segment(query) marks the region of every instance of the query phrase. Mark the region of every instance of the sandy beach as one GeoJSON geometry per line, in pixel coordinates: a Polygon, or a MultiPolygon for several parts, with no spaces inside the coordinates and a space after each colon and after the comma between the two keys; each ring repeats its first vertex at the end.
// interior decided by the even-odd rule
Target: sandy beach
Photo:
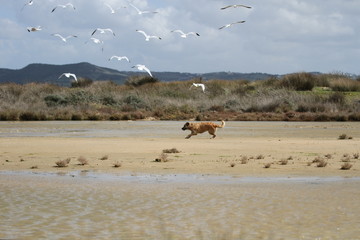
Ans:
{"type": "Polygon", "coordinates": [[[360,123],[227,122],[225,129],[218,129],[217,139],[211,139],[207,133],[184,139],[188,133],[180,130],[184,122],[142,122],[0,122],[0,178],[1,192],[0,205],[4,210],[1,215],[0,238],[17,239],[73,239],[281,239],[359,239],[360,233],[356,226],[360,221],[360,205],[358,200],[360,196],[360,162],[358,158],[360,138],[360,123]],[[71,159],[67,167],[57,167],[55,162],[66,159],[71,159]],[[180,152],[161,155],[164,150],[174,148],[180,152]],[[345,163],[353,165],[347,170],[340,170],[345,163]],[[87,159],[87,165],[80,165],[79,158],[87,159]],[[347,134],[348,139],[339,140],[339,135],[347,134]],[[320,159],[326,163],[325,168],[318,165],[320,159]]]}

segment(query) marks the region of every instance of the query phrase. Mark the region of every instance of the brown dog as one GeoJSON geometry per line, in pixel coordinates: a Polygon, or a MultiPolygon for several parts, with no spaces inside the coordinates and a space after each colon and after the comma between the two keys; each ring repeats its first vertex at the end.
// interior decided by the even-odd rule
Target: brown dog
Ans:
{"type": "Polygon", "coordinates": [[[185,124],[182,128],[182,130],[189,130],[192,132],[185,138],[188,139],[192,136],[196,135],[199,133],[203,133],[207,131],[208,131],[208,133],[214,137],[211,138],[215,138],[216,136],[216,129],[219,128],[223,128],[225,125],[225,123],[222,119],[222,124],[220,125],[210,122],[191,123],[187,122],[185,124]]]}

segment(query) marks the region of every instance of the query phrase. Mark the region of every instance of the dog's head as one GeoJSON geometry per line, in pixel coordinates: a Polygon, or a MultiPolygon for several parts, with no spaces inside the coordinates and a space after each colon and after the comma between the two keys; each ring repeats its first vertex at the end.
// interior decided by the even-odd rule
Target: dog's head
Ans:
{"type": "Polygon", "coordinates": [[[190,124],[189,122],[186,122],[182,128],[182,130],[187,130],[190,124]]]}

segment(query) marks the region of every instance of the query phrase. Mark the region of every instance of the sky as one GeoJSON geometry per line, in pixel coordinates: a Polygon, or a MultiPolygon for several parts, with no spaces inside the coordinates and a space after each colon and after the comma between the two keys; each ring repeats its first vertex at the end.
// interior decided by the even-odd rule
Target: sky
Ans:
{"type": "Polygon", "coordinates": [[[144,64],[152,71],[159,71],[201,73],[224,71],[248,73],[255,72],[274,74],[284,74],[298,72],[346,73],[360,75],[360,0],[170,0],[33,0],[33,5],[24,5],[31,0],[0,0],[0,68],[20,69],[32,63],[67,64],[85,62],[122,71],[132,71],[135,64],[144,64]],[[200,36],[191,35],[182,39],[179,34],[171,31],[178,29],[188,32],[197,32],[200,36]],[[142,30],[151,35],[155,35],[162,38],[145,41],[145,37],[135,30],[142,30]],[[75,34],[78,38],[70,38],[65,42],[52,35],[56,33],[66,36],[75,34]],[[125,61],[109,60],[112,55],[127,56],[131,63],[125,61]],[[251,7],[251,9],[241,7],[237,8],[219,9],[230,4],[243,4],[251,7]],[[97,32],[91,36],[96,28],[111,28],[115,34],[97,32]],[[55,6],[72,2],[75,9],[57,7],[55,11],[51,12],[55,6]],[[157,13],[139,14],[130,4],[142,10],[156,11],[157,13]],[[241,20],[246,21],[220,30],[218,27],[241,20]],[[42,31],[28,32],[27,27],[41,26],[42,31]],[[104,44],[96,44],[89,39],[93,37],[100,39],[104,44]],[[113,15],[106,4],[117,10],[113,15]]]}

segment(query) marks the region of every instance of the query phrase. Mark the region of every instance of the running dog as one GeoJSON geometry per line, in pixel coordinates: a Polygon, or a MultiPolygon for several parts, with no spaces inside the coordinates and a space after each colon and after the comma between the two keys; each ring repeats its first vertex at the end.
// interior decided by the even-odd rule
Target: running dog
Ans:
{"type": "Polygon", "coordinates": [[[192,136],[196,135],[200,133],[203,133],[207,131],[211,136],[212,134],[212,138],[215,138],[216,136],[216,129],[218,128],[222,128],[225,126],[225,122],[222,120],[221,119],[222,124],[220,125],[210,122],[191,123],[187,122],[185,124],[182,128],[182,130],[190,130],[191,132],[187,137],[186,135],[186,139],[188,139],[192,136]]]}

